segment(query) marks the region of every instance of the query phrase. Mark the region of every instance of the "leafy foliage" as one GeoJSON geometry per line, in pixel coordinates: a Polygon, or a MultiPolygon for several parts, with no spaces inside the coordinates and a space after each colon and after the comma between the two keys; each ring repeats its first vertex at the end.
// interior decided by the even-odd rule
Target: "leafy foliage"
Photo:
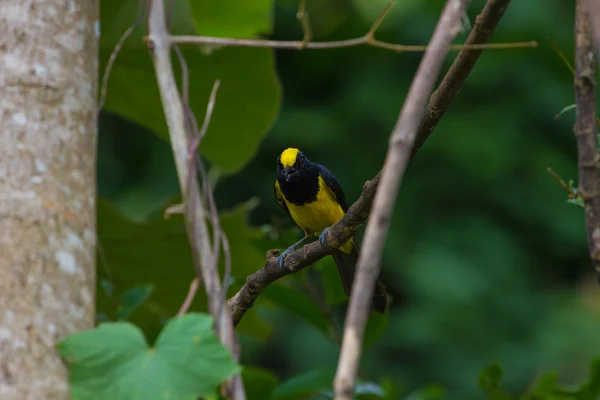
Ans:
{"type": "Polygon", "coordinates": [[[199,396],[216,396],[215,388],[239,370],[233,358],[213,334],[213,317],[206,315],[193,313],[170,320],[163,329],[153,348],[148,347],[143,334],[137,327],[127,322],[105,323],[93,330],[72,335],[58,345],[59,352],[70,365],[70,381],[73,399],[158,399],[171,398],[195,400],[199,396]]]}
{"type": "MultiPolygon", "coordinates": [[[[566,55],[572,53],[572,3],[512,2],[493,38],[494,42],[539,39],[538,50],[485,51],[451,109],[407,172],[385,248],[382,279],[395,296],[389,316],[372,315],[367,326],[357,399],[532,399],[543,400],[596,398],[599,373],[592,362],[588,384],[577,384],[586,373],[585,367],[600,350],[597,294],[589,286],[581,208],[564,206],[564,192],[546,173],[548,165],[565,177],[577,176],[572,129],[572,77],[541,38],[551,33],[566,55]],[[553,370],[534,379],[537,370],[553,370]]],[[[267,249],[287,247],[299,234],[272,198],[274,161],[283,147],[300,146],[312,160],[326,164],[340,180],[350,202],[358,197],[362,184],[380,169],[390,133],[421,55],[364,48],[298,52],[252,49],[181,45],[190,75],[190,105],[200,123],[215,78],[221,80],[213,120],[199,150],[209,163],[211,177],[218,176],[216,195],[222,225],[231,243],[232,273],[228,294],[238,290],[247,276],[262,266],[267,249]]],[[[164,208],[181,200],[151,61],[143,40],[145,26],[136,27],[117,58],[109,79],[105,110],[100,119],[98,190],[104,198],[98,203],[99,265],[98,319],[102,321],[131,320],[102,324],[87,336],[73,336],[61,344],[65,356],[98,357],[101,351],[84,340],[97,340],[111,360],[97,365],[70,363],[71,379],[81,397],[95,384],[88,372],[97,372],[99,385],[113,376],[115,384],[100,389],[136,387],[125,374],[113,374],[128,359],[135,360],[134,376],[162,372],[145,390],[161,385],[182,398],[203,388],[180,382],[174,390],[168,372],[177,371],[177,379],[191,378],[170,361],[179,360],[189,336],[164,353],[167,362],[153,370],[138,369],[140,360],[157,360],[158,347],[149,350],[144,338],[180,337],[162,328],[180,307],[194,273],[182,217],[161,218],[164,208]]],[[[338,336],[347,302],[330,256],[309,269],[274,283],[256,302],[236,329],[242,345],[242,372],[249,399],[331,399],[331,384],[339,350],[338,336]]],[[[264,0],[248,2],[193,0],[173,2],[172,23],[174,33],[246,38],[269,34],[275,39],[300,38],[302,33],[296,18],[297,2],[264,0]]],[[[315,40],[331,40],[361,36],[387,1],[306,1],[315,40]]],[[[378,39],[407,43],[427,43],[443,2],[427,7],[417,1],[398,2],[378,33],[378,39]]],[[[136,18],[137,0],[101,0],[100,75],[104,72],[115,43],[136,18]]],[[[205,295],[201,290],[192,305],[192,310],[206,310],[205,295]]],[[[479,0],[468,10],[471,22],[484,2],[479,0]]],[[[178,81],[182,81],[178,58],[173,57],[178,81]]]]}
{"type": "MultiPolygon", "coordinates": [[[[239,48],[203,49],[188,46],[180,49],[186,61],[189,74],[189,103],[198,121],[202,122],[211,89],[216,78],[221,81],[217,102],[206,137],[201,148],[203,155],[227,173],[237,172],[255,153],[260,142],[274,121],[280,103],[280,88],[275,74],[272,50],[239,48]],[[237,143],[226,152],[221,151],[223,143],[237,143]],[[237,117],[231,118],[232,112],[237,117]]],[[[153,65],[138,29],[121,50],[110,72],[104,109],[147,128],[164,138],[168,137],[153,65]]],[[[208,18],[215,18],[213,26],[220,26],[221,34],[233,28],[238,35],[251,36],[270,27],[270,21],[264,15],[270,7],[271,0],[261,0],[263,11],[259,12],[249,5],[245,9],[235,6],[236,13],[225,12],[214,15],[205,11],[225,10],[221,4],[206,0],[191,2],[193,14],[187,10],[186,2],[178,2],[173,25],[182,33],[195,33],[193,17],[201,18],[197,23],[204,22],[208,18]],[[229,21],[222,20],[224,16],[236,18],[229,21]],[[247,22],[244,26],[237,23],[242,19],[247,22]]],[[[135,20],[135,10],[138,0],[127,0],[123,2],[104,0],[101,4],[101,27],[108,27],[108,34],[101,40],[100,59],[100,75],[105,72],[109,58],[121,34],[125,31],[123,19],[132,25],[135,20]],[[124,10],[128,11],[123,16],[119,13],[124,10]]],[[[181,80],[181,73],[177,70],[177,79],[181,80]]],[[[177,60],[173,55],[173,61],[176,66],[177,60]]]]}

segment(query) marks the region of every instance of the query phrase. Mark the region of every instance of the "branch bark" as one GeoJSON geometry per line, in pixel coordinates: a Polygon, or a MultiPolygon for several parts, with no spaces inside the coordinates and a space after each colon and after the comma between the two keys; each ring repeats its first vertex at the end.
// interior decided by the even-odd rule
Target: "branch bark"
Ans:
{"type": "Polygon", "coordinates": [[[99,1],[93,0],[66,3],[62,0],[38,0],[34,2],[0,1],[0,137],[0,255],[0,399],[69,399],[69,389],[66,369],[55,348],[55,344],[72,333],[93,328],[95,319],[96,205],[96,117],[98,38],[95,29],[99,16],[99,1]]]}
{"type": "MultiPolygon", "coordinates": [[[[209,311],[215,316],[217,328],[221,341],[237,359],[237,345],[232,320],[227,307],[219,307],[221,295],[221,285],[216,266],[212,262],[214,258],[207,223],[207,212],[195,177],[189,177],[192,173],[188,167],[188,152],[192,144],[187,130],[183,104],[174,77],[170,51],[169,33],[166,28],[166,23],[163,0],[151,0],[148,24],[149,28],[148,45],[151,52],[164,111],[177,170],[178,178],[185,204],[185,217],[188,235],[192,250],[197,274],[203,283],[207,294],[209,311]]],[[[245,400],[246,396],[240,374],[230,380],[228,395],[237,400],[245,400]]]]}
{"type": "Polygon", "coordinates": [[[584,202],[587,239],[590,256],[600,283],[600,157],[598,151],[598,142],[596,124],[595,58],[591,35],[590,16],[584,0],[577,0],[576,5],[575,38],[575,78],[576,122],[573,130],[577,140],[579,175],[579,192],[584,202]]]}
{"type": "MultiPolygon", "coordinates": [[[[247,282],[228,302],[236,326],[247,310],[252,307],[255,300],[269,284],[282,277],[299,271],[326,256],[332,254],[332,249],[341,243],[345,243],[360,227],[368,217],[373,199],[381,174],[380,172],[372,180],[365,183],[361,197],[352,205],[343,219],[329,230],[326,239],[326,246],[321,245],[319,241],[308,244],[291,254],[286,258],[283,270],[279,269],[275,258],[279,250],[272,250],[267,253],[267,259],[265,265],[255,273],[247,278],[247,282]]],[[[479,52],[469,51],[464,50],[455,60],[442,82],[431,97],[426,111],[423,115],[419,126],[418,137],[421,145],[430,135],[445,112],[456,96],[479,57],[479,52]],[[438,114],[440,118],[436,118],[434,114],[438,114]]],[[[469,36],[469,40],[488,40],[511,0],[488,0],[469,36]]],[[[419,151],[413,147],[411,158],[419,151]]]]}
{"type": "Polygon", "coordinates": [[[600,56],[600,0],[588,0],[587,3],[588,15],[589,13],[593,40],[595,42],[596,52],[596,57],[600,56]]]}
{"type": "Polygon", "coordinates": [[[343,340],[334,384],[336,400],[349,400],[353,398],[354,388],[362,346],[363,337],[375,281],[379,273],[381,256],[401,180],[410,157],[423,109],[444,61],[452,41],[460,30],[460,21],[470,0],[449,0],[446,4],[428,47],[422,59],[410,88],[404,105],[390,138],[389,146],[381,176],[381,181],[374,198],[373,211],[369,219],[358,262],[353,286],[361,289],[352,291],[345,323],[343,340]]]}

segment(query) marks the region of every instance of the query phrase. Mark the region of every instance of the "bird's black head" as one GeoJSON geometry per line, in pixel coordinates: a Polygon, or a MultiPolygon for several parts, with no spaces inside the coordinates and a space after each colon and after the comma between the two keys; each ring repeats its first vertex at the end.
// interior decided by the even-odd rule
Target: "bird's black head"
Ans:
{"type": "Polygon", "coordinates": [[[319,165],[308,160],[302,152],[295,148],[288,148],[281,153],[277,160],[277,179],[281,191],[287,200],[292,203],[297,205],[301,205],[309,203],[315,200],[319,191],[319,165]]]}
{"type": "Polygon", "coordinates": [[[310,172],[312,164],[302,152],[295,148],[288,148],[281,153],[277,160],[277,177],[282,182],[292,182],[310,177],[312,175],[310,172]]]}

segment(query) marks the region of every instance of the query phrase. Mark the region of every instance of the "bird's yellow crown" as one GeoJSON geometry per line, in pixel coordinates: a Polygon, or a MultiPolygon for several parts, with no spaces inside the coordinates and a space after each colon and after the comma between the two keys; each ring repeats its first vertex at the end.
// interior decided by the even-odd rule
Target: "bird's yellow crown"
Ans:
{"type": "Polygon", "coordinates": [[[292,166],[296,163],[297,156],[299,152],[299,149],[295,148],[287,148],[281,153],[280,157],[280,161],[282,165],[284,168],[288,168],[292,166]]]}

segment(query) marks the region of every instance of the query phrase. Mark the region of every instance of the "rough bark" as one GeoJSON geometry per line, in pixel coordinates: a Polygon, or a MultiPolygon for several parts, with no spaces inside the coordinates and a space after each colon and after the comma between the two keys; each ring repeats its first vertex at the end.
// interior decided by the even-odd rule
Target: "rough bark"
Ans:
{"type": "Polygon", "coordinates": [[[0,1],[0,143],[0,398],[4,400],[45,399],[68,399],[67,371],[55,349],[56,343],[73,332],[92,328],[94,323],[95,255],[96,238],[95,203],[96,128],[95,119],[99,14],[99,0],[26,0],[22,1],[0,1]]]}

